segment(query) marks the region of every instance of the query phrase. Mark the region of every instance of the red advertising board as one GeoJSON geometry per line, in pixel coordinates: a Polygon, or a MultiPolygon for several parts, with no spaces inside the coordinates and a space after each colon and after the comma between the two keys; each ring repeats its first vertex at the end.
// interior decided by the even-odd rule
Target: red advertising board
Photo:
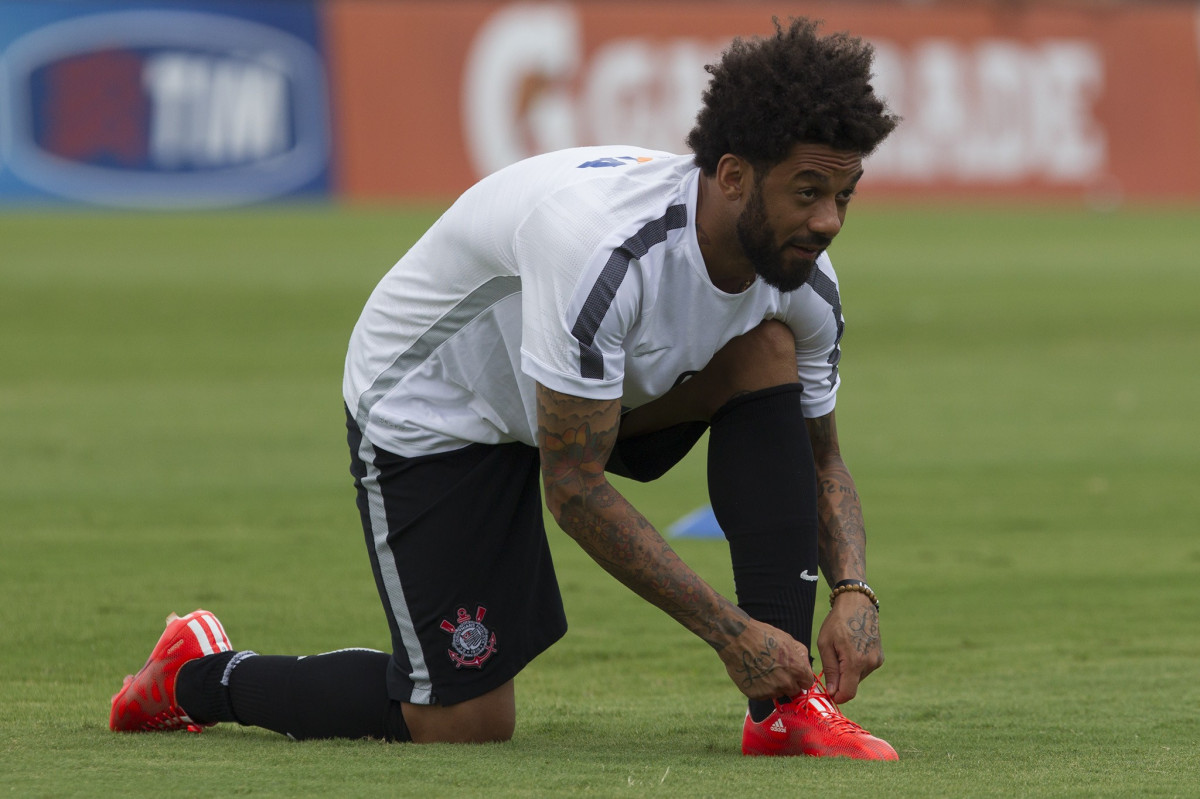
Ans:
{"type": "Polygon", "coordinates": [[[585,144],[632,143],[681,152],[708,76],[704,69],[734,36],[770,34],[772,16],[804,15],[825,20],[826,31],[847,30],[876,44],[877,87],[906,122],[868,163],[869,196],[902,199],[958,197],[1169,200],[1200,198],[1200,4],[1116,5],[957,4],[705,2],[471,2],[335,0],[325,6],[326,45],[333,87],[339,190],[349,198],[446,198],[458,193],[483,175],[535,152],[585,144]]]}

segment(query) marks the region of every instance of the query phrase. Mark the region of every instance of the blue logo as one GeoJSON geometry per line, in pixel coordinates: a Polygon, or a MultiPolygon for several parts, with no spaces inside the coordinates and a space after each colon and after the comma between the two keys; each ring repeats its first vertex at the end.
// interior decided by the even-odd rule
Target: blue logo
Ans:
{"type": "Polygon", "coordinates": [[[326,78],[320,55],[309,43],[276,27],[230,16],[175,10],[140,9],[78,16],[40,27],[11,42],[0,61],[0,147],[0,160],[15,177],[35,188],[67,199],[123,207],[217,206],[264,200],[323,183],[327,178],[330,147],[326,78]]]}
{"type": "Polygon", "coordinates": [[[577,168],[594,168],[617,167],[648,162],[653,159],[649,157],[640,157],[622,156],[620,157],[608,157],[585,162],[578,165],[577,168]]]}

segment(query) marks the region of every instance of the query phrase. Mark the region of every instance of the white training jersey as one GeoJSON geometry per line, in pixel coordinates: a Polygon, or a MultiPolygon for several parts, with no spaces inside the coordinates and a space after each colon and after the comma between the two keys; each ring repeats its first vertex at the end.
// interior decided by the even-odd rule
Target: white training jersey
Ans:
{"type": "Polygon", "coordinates": [[[785,294],[759,281],[740,294],[725,293],[711,284],[694,230],[699,172],[691,157],[624,146],[567,149],[521,161],[486,178],[464,193],[382,279],[368,301],[350,339],[343,384],[344,400],[369,441],[386,450],[409,457],[457,449],[472,443],[536,442],[535,383],[566,394],[601,400],[619,399],[624,408],[635,408],[664,394],[685,374],[701,370],[724,344],[767,319],[780,319],[794,331],[803,410],[811,418],[831,412],[839,385],[839,345],[843,324],[836,276],[825,253],[807,285],[785,294]]]}

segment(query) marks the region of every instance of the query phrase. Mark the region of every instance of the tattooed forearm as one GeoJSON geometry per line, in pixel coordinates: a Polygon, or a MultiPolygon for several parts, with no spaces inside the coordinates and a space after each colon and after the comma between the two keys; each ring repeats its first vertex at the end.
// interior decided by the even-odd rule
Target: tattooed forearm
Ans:
{"type": "Polygon", "coordinates": [[[859,498],[851,477],[844,467],[840,469],[827,469],[822,475],[818,485],[818,512],[820,565],[831,584],[841,579],[863,579],[865,575],[865,529],[859,498]]]}
{"type": "Polygon", "coordinates": [[[547,505],[562,529],[579,543],[604,569],[645,599],[656,605],[718,650],[745,629],[744,614],[705,583],[678,556],[653,527],[607,480],[603,469],[616,439],[619,416],[619,403],[591,401],[562,395],[538,386],[538,437],[547,505]]]}
{"type": "Polygon", "coordinates": [[[818,498],[819,552],[820,565],[830,585],[842,579],[865,579],[865,559],[866,537],[861,505],[854,481],[841,457],[833,414],[807,420],[818,474],[818,498]]]}
{"type": "Polygon", "coordinates": [[[716,649],[720,649],[744,630],[743,612],[717,594],[679,558],[677,554],[642,516],[606,482],[600,486],[572,496],[561,504],[557,517],[560,525],[604,569],[645,599],[663,610],[716,649]]]}

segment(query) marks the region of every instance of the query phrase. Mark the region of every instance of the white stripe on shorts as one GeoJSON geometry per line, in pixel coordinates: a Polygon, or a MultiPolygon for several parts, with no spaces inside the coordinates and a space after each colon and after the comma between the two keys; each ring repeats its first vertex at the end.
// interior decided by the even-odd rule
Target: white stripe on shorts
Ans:
{"type": "Polygon", "coordinates": [[[409,675],[414,687],[409,703],[415,704],[429,704],[433,702],[432,684],[429,672],[405,597],[394,555],[387,542],[388,528],[383,498],[379,485],[379,471],[374,463],[374,448],[363,433],[359,450],[359,457],[366,466],[366,477],[361,481],[367,496],[373,541],[384,587],[408,657],[411,670],[409,675]]]}

